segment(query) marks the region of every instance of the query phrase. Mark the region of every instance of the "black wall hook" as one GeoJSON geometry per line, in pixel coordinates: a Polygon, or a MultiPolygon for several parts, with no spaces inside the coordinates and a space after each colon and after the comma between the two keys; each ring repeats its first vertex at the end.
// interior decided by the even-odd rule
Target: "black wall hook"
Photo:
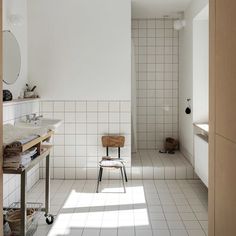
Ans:
{"type": "Polygon", "coordinates": [[[187,114],[191,114],[191,108],[190,103],[191,99],[189,97],[187,100],[188,105],[186,109],[185,110],[186,115],[187,114]]]}

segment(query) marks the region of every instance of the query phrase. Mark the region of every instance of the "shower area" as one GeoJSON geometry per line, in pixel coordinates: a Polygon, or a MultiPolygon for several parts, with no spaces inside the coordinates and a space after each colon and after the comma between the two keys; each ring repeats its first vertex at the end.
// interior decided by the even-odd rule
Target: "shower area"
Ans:
{"type": "Polygon", "coordinates": [[[178,130],[178,100],[179,96],[178,91],[179,65],[179,29],[182,27],[183,21],[168,16],[155,19],[132,19],[132,175],[135,178],[173,179],[193,177],[193,168],[179,152],[174,155],[159,154],[159,150],[163,149],[163,145],[165,138],[170,137],[177,139],[179,135],[178,130]]]}
{"type": "Polygon", "coordinates": [[[132,25],[133,59],[133,63],[135,63],[133,71],[133,80],[136,85],[133,89],[133,94],[136,93],[136,98],[133,96],[133,103],[135,103],[136,109],[136,114],[137,130],[136,135],[137,149],[163,149],[163,139],[166,137],[171,137],[178,138],[178,58],[179,42],[178,31],[173,28],[174,19],[132,19],[132,25]]]}

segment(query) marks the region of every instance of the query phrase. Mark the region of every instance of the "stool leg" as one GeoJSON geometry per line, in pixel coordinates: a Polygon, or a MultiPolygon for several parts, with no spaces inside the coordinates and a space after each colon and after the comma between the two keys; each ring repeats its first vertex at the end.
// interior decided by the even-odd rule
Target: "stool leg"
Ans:
{"type": "Polygon", "coordinates": [[[120,169],[122,180],[124,191],[125,194],[126,192],[125,183],[124,179],[123,170],[121,167],[120,169]]]}
{"type": "Polygon", "coordinates": [[[97,186],[96,193],[98,193],[99,185],[100,180],[101,176],[101,172],[102,168],[100,167],[98,176],[97,181],[97,186]]]}
{"type": "Polygon", "coordinates": [[[123,169],[126,182],[128,182],[126,171],[125,165],[123,165],[123,169]]]}
{"type": "Polygon", "coordinates": [[[103,169],[104,168],[99,168],[101,169],[100,178],[100,183],[102,181],[103,169]]]}

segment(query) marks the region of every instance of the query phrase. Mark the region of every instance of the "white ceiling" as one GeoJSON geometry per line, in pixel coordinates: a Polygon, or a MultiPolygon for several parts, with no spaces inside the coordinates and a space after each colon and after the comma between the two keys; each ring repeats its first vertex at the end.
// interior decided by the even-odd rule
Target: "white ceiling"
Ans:
{"type": "Polygon", "coordinates": [[[155,18],[162,17],[166,15],[167,15],[171,17],[178,17],[178,13],[184,11],[192,0],[132,0],[132,18],[155,18]]]}

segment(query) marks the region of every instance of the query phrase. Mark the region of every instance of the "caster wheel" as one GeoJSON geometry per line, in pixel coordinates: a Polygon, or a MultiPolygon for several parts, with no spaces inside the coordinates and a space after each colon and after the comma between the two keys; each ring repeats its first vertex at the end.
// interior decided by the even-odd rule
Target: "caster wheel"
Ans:
{"type": "Polygon", "coordinates": [[[52,215],[48,215],[46,218],[46,223],[49,225],[53,223],[54,221],[54,216],[52,215]]]}

